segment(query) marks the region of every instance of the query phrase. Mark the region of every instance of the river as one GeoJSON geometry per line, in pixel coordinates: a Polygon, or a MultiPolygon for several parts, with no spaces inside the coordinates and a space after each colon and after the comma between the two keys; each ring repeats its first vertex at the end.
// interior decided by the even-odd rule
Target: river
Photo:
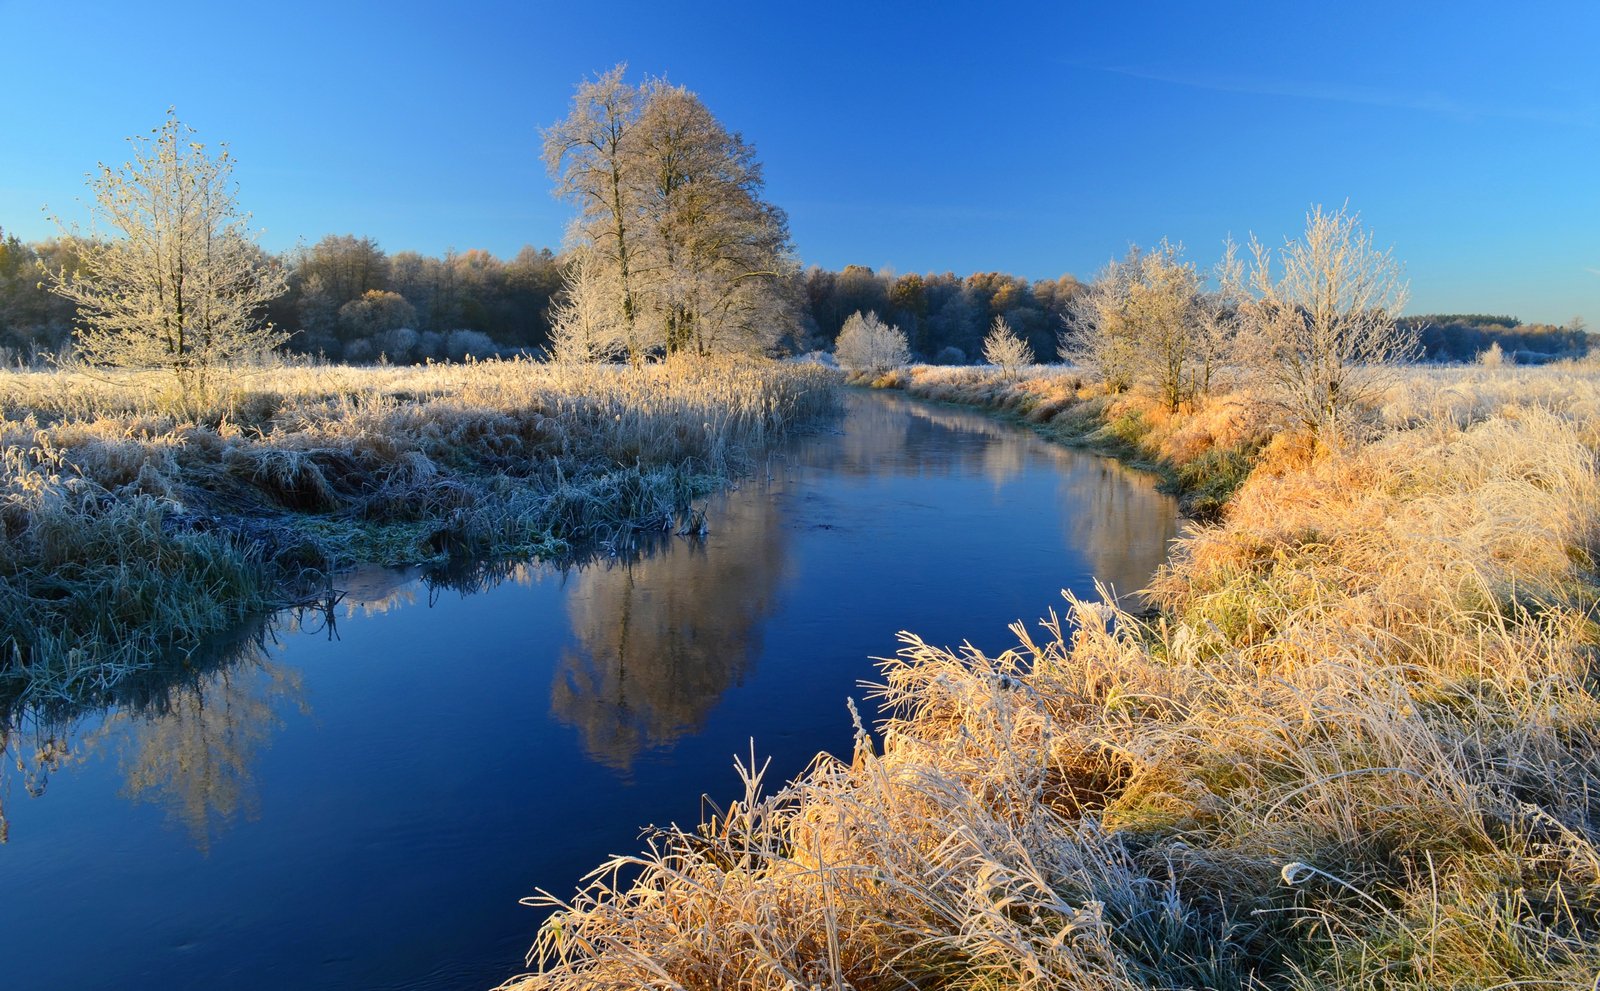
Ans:
{"type": "Polygon", "coordinates": [[[345,595],[332,609],[275,616],[130,686],[110,712],[25,714],[6,727],[0,777],[0,986],[16,991],[80,988],[378,989],[489,988],[520,970],[539,917],[517,901],[540,887],[564,895],[607,855],[637,850],[642,825],[699,821],[702,794],[722,802],[738,793],[734,755],[771,757],[770,782],[795,776],[819,750],[847,750],[852,730],[845,704],[907,629],[934,643],[1004,649],[1010,624],[1061,607],[1060,589],[1093,595],[1095,576],[1126,593],[1145,585],[1176,531],[1176,506],[1148,477],[973,412],[918,402],[897,394],[849,392],[843,419],[764,458],[753,477],[707,501],[704,536],[674,536],[640,553],[602,554],[583,566],[507,565],[446,574],[363,568],[334,582],[345,595]]]}

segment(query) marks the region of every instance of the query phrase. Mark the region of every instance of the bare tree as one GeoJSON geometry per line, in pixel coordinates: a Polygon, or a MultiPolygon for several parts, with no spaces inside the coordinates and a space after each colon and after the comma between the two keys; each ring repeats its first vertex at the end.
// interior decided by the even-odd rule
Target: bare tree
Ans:
{"type": "Polygon", "coordinates": [[[1022,368],[1034,363],[1034,356],[1030,345],[1017,335],[1003,316],[996,316],[990,332],[983,341],[983,353],[986,362],[1001,369],[1004,377],[1009,380],[1015,380],[1022,368]]]}
{"type": "Polygon", "coordinates": [[[1214,271],[1216,289],[1201,295],[1197,302],[1194,338],[1195,364],[1193,379],[1195,391],[1204,396],[1235,378],[1246,357],[1240,350],[1240,328],[1243,300],[1241,294],[1243,264],[1238,255],[1237,245],[1231,238],[1225,242],[1225,250],[1214,271]]]}
{"type": "Polygon", "coordinates": [[[907,364],[910,359],[909,346],[904,334],[895,327],[880,320],[874,312],[862,313],[858,310],[846,320],[835,345],[835,356],[845,370],[873,373],[881,373],[907,364]]]}
{"type": "Polygon", "coordinates": [[[1146,251],[1134,246],[1122,260],[1111,262],[1086,290],[1074,296],[1067,313],[1067,328],[1061,336],[1059,353],[1063,359],[1096,372],[1107,389],[1115,394],[1141,382],[1151,385],[1171,409],[1176,409],[1193,391],[1195,318],[1201,285],[1192,264],[1181,261],[1182,247],[1163,240],[1156,249],[1146,251]]]}
{"type": "Polygon", "coordinates": [[[586,363],[611,360],[625,352],[625,345],[618,331],[612,303],[616,297],[614,288],[607,284],[605,268],[587,251],[579,250],[567,261],[562,294],[550,306],[551,332],[550,357],[560,363],[586,363]]]}
{"type": "Polygon", "coordinates": [[[639,335],[635,267],[638,232],[632,225],[639,212],[638,189],[633,149],[638,137],[637,123],[643,108],[644,88],[623,83],[626,65],[620,64],[594,80],[579,83],[569,116],[543,132],[544,162],[557,183],[556,194],[574,201],[580,211],[573,230],[580,243],[593,245],[597,256],[612,270],[623,341],[629,360],[638,365],[650,345],[639,335]]]}
{"type": "Polygon", "coordinates": [[[187,137],[194,133],[169,110],[166,121],[145,138],[130,138],[133,158],[116,169],[101,162],[92,181],[94,234],[69,233],[81,247],[77,270],[55,269],[49,273],[51,291],[77,304],[76,351],[87,362],[118,367],[166,370],[172,374],[180,401],[187,407],[211,402],[217,374],[234,362],[269,351],[288,338],[262,319],[262,307],[287,289],[282,271],[260,250],[236,206],[231,157],[225,145],[215,158],[187,137]]]}
{"type": "Polygon", "coordinates": [[[1253,260],[1247,272],[1249,296],[1242,309],[1247,348],[1255,357],[1256,367],[1281,404],[1304,425],[1331,439],[1346,431],[1360,408],[1370,404],[1387,384],[1382,367],[1414,358],[1420,349],[1417,330],[1396,320],[1407,298],[1407,286],[1391,249],[1379,250],[1347,207],[1328,214],[1318,205],[1308,215],[1304,236],[1287,242],[1276,254],[1280,271],[1274,272],[1273,253],[1257,240],[1250,241],[1253,260]]]}
{"type": "Polygon", "coordinates": [[[1128,282],[1124,313],[1137,344],[1134,363],[1137,377],[1153,387],[1169,411],[1175,411],[1195,393],[1198,358],[1198,323],[1201,283],[1193,264],[1182,260],[1183,248],[1164,239],[1155,249],[1140,254],[1133,276],[1128,282]]]}

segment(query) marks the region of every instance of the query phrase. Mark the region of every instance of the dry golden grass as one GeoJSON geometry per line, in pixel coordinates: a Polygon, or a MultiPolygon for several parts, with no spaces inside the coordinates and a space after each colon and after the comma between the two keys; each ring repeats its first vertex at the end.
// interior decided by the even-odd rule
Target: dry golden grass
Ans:
{"type": "Polygon", "coordinates": [[[1022,379],[1011,379],[989,367],[912,366],[870,384],[880,387],[899,388],[926,399],[980,407],[1010,415],[1057,440],[1089,447],[1159,473],[1166,488],[1180,495],[1184,510],[1195,517],[1213,518],[1254,464],[1261,447],[1278,434],[1268,408],[1247,390],[1238,389],[1200,398],[1174,413],[1156,395],[1138,390],[1111,395],[1077,369],[1064,366],[1034,366],[1022,379]]]}
{"type": "MultiPolygon", "coordinates": [[[[882,665],[882,743],[861,735],[849,762],[822,756],[801,779],[766,797],[750,760],[744,799],[695,830],[659,833],[646,853],[604,865],[575,897],[532,899],[555,910],[532,951],[537,972],[506,984],[519,989],[1058,988],[1595,988],[1600,969],[1600,687],[1596,679],[1595,570],[1600,503],[1592,370],[1418,373],[1391,389],[1385,433],[1336,453],[1287,437],[1270,442],[1219,523],[1194,529],[1152,587],[1160,615],[1141,621],[1110,602],[1076,601],[1000,656],[939,648],[904,634],[905,649],[882,665]],[[1400,415],[1401,410],[1471,410],[1471,416],[1400,415]]],[[[1041,396],[1072,388],[1055,376],[1030,385],[1041,396]]],[[[1180,421],[1152,428],[1175,439],[1194,426],[1180,421]]]]}

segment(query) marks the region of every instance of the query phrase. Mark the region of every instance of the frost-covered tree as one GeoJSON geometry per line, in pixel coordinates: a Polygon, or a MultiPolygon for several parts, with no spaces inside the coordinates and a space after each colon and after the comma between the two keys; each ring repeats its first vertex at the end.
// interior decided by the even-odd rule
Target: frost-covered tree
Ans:
{"type": "Polygon", "coordinates": [[[374,338],[388,331],[413,326],[416,322],[416,309],[402,296],[396,293],[382,290],[368,290],[356,299],[344,304],[338,311],[338,321],[348,337],[363,337],[374,338]]]}
{"type": "Polygon", "coordinates": [[[1062,341],[1062,356],[1097,371],[1108,388],[1119,392],[1139,382],[1154,390],[1168,408],[1174,410],[1197,390],[1202,365],[1201,324],[1202,282],[1193,264],[1182,260],[1182,247],[1163,240],[1154,250],[1131,249],[1124,259],[1110,263],[1088,290],[1074,299],[1068,331],[1062,341]]]}
{"type": "Polygon", "coordinates": [[[615,290],[607,284],[605,268],[588,251],[578,250],[566,263],[562,294],[553,301],[550,308],[551,332],[550,359],[563,363],[586,363],[611,360],[624,354],[625,346],[614,317],[615,290]]]}
{"type": "Polygon", "coordinates": [[[1255,239],[1250,243],[1253,260],[1237,291],[1246,299],[1242,311],[1246,348],[1271,394],[1304,425],[1327,437],[1336,437],[1349,428],[1361,408],[1370,404],[1387,385],[1383,367],[1414,358],[1420,350],[1416,326],[1397,321],[1409,292],[1391,248],[1379,250],[1356,216],[1344,208],[1330,213],[1317,206],[1307,215],[1305,233],[1274,253],[1255,239]]]}
{"type": "Polygon", "coordinates": [[[1182,260],[1183,248],[1164,239],[1156,248],[1139,254],[1137,266],[1130,281],[1124,310],[1138,345],[1135,361],[1135,377],[1152,387],[1169,411],[1175,411],[1196,392],[1201,360],[1201,279],[1192,263],[1182,260]]]}
{"type": "Polygon", "coordinates": [[[130,138],[133,157],[118,168],[101,163],[92,179],[94,230],[88,234],[69,232],[80,246],[77,270],[51,269],[50,289],[77,306],[76,351],[87,362],[125,368],[161,369],[172,374],[179,398],[186,406],[211,402],[219,373],[233,363],[273,349],[287,338],[262,319],[263,306],[286,290],[282,270],[260,250],[235,202],[231,155],[225,145],[214,158],[188,137],[194,133],[169,110],[166,121],[147,137],[130,138]]]}
{"type": "Polygon", "coordinates": [[[1001,369],[1005,379],[1015,379],[1023,367],[1033,364],[1034,356],[1030,345],[1016,334],[1004,317],[996,317],[989,333],[983,341],[983,354],[987,363],[1001,369]]]}
{"type": "Polygon", "coordinates": [[[760,352],[797,327],[794,285],[798,282],[798,267],[792,260],[786,214],[761,198],[764,176],[751,146],[717,120],[694,92],[653,79],[636,86],[625,83],[620,65],[597,79],[580,85],[568,117],[544,132],[546,166],[557,180],[557,192],[579,207],[571,239],[590,254],[603,283],[612,290],[614,319],[629,357],[635,363],[650,353],[707,355],[720,352],[760,352]]]}
{"type": "Polygon", "coordinates": [[[1225,244],[1225,254],[1214,269],[1215,289],[1202,294],[1197,302],[1193,339],[1194,359],[1193,385],[1196,392],[1202,395],[1210,394],[1224,383],[1236,379],[1244,364],[1240,335],[1242,307],[1241,284],[1242,261],[1238,258],[1237,245],[1230,238],[1225,244]]]}
{"type": "Polygon", "coordinates": [[[1058,354],[1062,360],[1085,369],[1097,376],[1106,389],[1114,393],[1124,392],[1135,382],[1140,349],[1136,323],[1128,317],[1128,302],[1138,267],[1139,253],[1134,248],[1126,259],[1109,263],[1087,288],[1073,297],[1064,318],[1066,326],[1059,336],[1058,354]]]}
{"type": "Polygon", "coordinates": [[[790,258],[787,215],[761,198],[764,180],[753,147],[718,121],[697,95],[686,88],[655,80],[646,83],[646,97],[632,149],[637,161],[631,173],[639,180],[640,289],[652,308],[667,354],[764,351],[797,323],[784,291],[799,269],[790,258]]]}
{"type": "Polygon", "coordinates": [[[637,262],[639,231],[635,225],[639,212],[640,182],[634,171],[638,163],[634,150],[639,138],[638,121],[643,108],[645,88],[623,82],[626,66],[620,64],[598,78],[578,84],[569,116],[543,132],[544,160],[551,175],[557,179],[556,194],[574,202],[579,208],[572,235],[579,244],[591,246],[597,256],[610,271],[622,339],[630,362],[641,362],[650,344],[641,337],[638,316],[637,262]]]}
{"type": "Polygon", "coordinates": [[[878,374],[907,364],[910,359],[910,350],[905,335],[894,326],[886,324],[872,311],[864,315],[858,310],[846,320],[835,345],[835,355],[841,367],[850,371],[878,374]]]}

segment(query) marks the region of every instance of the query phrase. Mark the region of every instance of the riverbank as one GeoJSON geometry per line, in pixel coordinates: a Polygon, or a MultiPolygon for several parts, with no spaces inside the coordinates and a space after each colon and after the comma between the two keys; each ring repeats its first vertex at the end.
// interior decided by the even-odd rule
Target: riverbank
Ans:
{"type": "MultiPolygon", "coordinates": [[[[1180,413],[1170,411],[1153,397],[1136,392],[1108,395],[1078,370],[1062,366],[1037,366],[1012,379],[990,368],[917,365],[856,383],[878,388],[897,389],[920,398],[982,409],[1028,425],[1049,439],[1105,455],[1157,475],[1165,491],[1178,495],[1184,514],[1200,520],[1214,520],[1253,467],[1268,443],[1280,435],[1269,412],[1244,391],[1230,391],[1207,397],[1180,413]]],[[[1283,444],[1299,441],[1283,435],[1283,444]]]]}
{"type": "Polygon", "coordinates": [[[1036,630],[1016,626],[1017,646],[998,655],[942,649],[906,633],[901,654],[881,665],[882,745],[861,734],[849,761],[820,756],[806,775],[769,796],[758,767],[746,767],[747,795],[694,830],[658,832],[646,853],[605,864],[576,897],[533,899],[556,909],[533,950],[540,972],[508,987],[1005,987],[1590,988],[1600,967],[1600,707],[1595,675],[1596,553],[1600,551],[1600,374],[1589,368],[1412,370],[1389,389],[1372,438],[1334,453],[1254,421],[1199,414],[1162,421],[1054,373],[1013,383],[911,372],[908,390],[937,399],[993,389],[988,406],[1070,429],[1077,423],[1167,455],[1172,471],[1249,450],[1249,469],[1210,524],[1182,538],[1150,590],[1160,614],[1144,622],[1110,602],[1069,599],[1065,616],[1036,630]],[[1114,427],[1139,411],[1140,431],[1114,427]]]}
{"type": "Polygon", "coordinates": [[[153,378],[130,374],[99,376],[60,372],[0,372],[0,519],[6,535],[0,559],[0,697],[100,692],[162,650],[193,642],[250,614],[325,588],[327,572],[350,563],[413,564],[466,556],[518,555],[557,558],[633,532],[691,526],[692,501],[748,468],[756,452],[837,409],[835,379],[823,369],[766,362],[624,368],[554,366],[527,360],[413,367],[288,366],[245,376],[223,405],[200,417],[169,413],[153,378]]]}

